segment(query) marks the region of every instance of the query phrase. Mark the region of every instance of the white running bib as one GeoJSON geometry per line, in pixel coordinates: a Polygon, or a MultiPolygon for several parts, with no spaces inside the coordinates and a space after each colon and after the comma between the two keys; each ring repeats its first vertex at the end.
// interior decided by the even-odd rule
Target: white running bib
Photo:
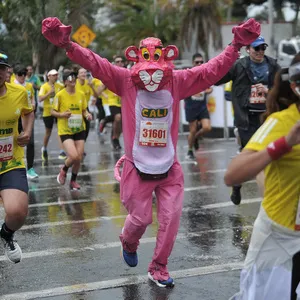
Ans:
{"type": "Polygon", "coordinates": [[[73,114],[69,117],[68,122],[68,127],[71,128],[80,128],[82,124],[82,115],[78,114],[74,114],[73,116],[73,114]]]}
{"type": "Polygon", "coordinates": [[[196,94],[192,96],[191,97],[192,100],[197,101],[203,101],[205,98],[205,92],[201,92],[201,93],[196,94]]]}
{"type": "MultiPolygon", "coordinates": [[[[258,94],[256,86],[252,85],[251,88],[251,92],[249,100],[250,105],[251,104],[256,104],[265,103],[266,101],[265,95],[264,93],[262,94],[258,94]]],[[[264,85],[265,88],[268,88],[266,87],[268,86],[264,85]]]]}
{"type": "Polygon", "coordinates": [[[140,130],[139,145],[143,146],[160,147],[166,147],[167,143],[168,124],[167,122],[149,121],[141,121],[140,126],[140,130]]]}
{"type": "Polygon", "coordinates": [[[10,136],[6,137],[0,138],[0,160],[1,162],[11,160],[13,157],[13,136],[10,136]]]}

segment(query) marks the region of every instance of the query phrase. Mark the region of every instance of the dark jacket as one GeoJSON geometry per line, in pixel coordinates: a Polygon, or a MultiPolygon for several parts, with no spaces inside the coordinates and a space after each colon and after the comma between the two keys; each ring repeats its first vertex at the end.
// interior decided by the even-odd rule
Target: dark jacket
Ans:
{"type": "MultiPolygon", "coordinates": [[[[256,84],[252,80],[252,76],[250,68],[250,57],[248,56],[235,61],[237,62],[234,65],[226,75],[219,81],[215,85],[223,84],[231,80],[233,81],[232,86],[232,101],[234,112],[234,122],[235,126],[242,129],[247,130],[249,126],[248,109],[248,102],[250,95],[251,89],[251,85],[256,84]]],[[[265,56],[267,62],[269,66],[268,88],[270,89],[273,85],[275,74],[280,68],[275,59],[265,56]]]]}

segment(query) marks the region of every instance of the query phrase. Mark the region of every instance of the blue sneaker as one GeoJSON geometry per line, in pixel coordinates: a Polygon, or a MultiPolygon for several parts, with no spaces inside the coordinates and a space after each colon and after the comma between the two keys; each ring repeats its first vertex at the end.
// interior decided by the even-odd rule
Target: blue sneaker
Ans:
{"type": "Polygon", "coordinates": [[[124,262],[130,267],[136,267],[138,263],[138,259],[137,252],[130,253],[123,249],[122,245],[121,248],[121,249],[124,262]]]}
{"type": "Polygon", "coordinates": [[[157,286],[162,287],[170,287],[170,288],[174,287],[175,284],[173,279],[170,277],[166,280],[155,280],[152,276],[150,272],[148,272],[148,278],[156,284],[157,286]]]}

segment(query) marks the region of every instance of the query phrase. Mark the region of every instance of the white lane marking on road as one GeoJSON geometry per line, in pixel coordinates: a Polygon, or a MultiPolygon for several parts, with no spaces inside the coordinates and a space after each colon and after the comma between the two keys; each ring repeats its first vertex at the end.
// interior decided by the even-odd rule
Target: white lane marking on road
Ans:
{"type": "MultiPolygon", "coordinates": [[[[74,224],[87,223],[104,221],[108,221],[121,218],[125,219],[127,215],[117,215],[115,216],[104,216],[87,219],[79,220],[51,222],[42,223],[38,224],[25,225],[20,229],[18,230],[28,230],[36,228],[52,227],[59,226],[74,224]]],[[[215,209],[233,206],[235,205],[231,202],[222,202],[220,203],[210,204],[202,206],[196,209],[187,208],[183,208],[183,212],[195,211],[199,211],[207,209],[215,209]]],[[[260,202],[263,199],[259,198],[256,198],[252,199],[248,199],[242,200],[242,202],[240,206],[239,207],[243,206],[245,204],[251,204],[260,202]]]]}
{"type": "MultiPolygon", "coordinates": [[[[116,242],[111,242],[99,244],[93,244],[86,247],[80,248],[68,247],[52,249],[41,251],[30,252],[26,253],[22,253],[22,259],[42,257],[67,254],[88,251],[92,251],[104,249],[116,248],[120,248],[120,241],[116,242]]],[[[222,233],[241,228],[237,226],[235,227],[227,228],[213,229],[207,230],[200,232],[183,234],[179,233],[176,238],[176,240],[184,240],[188,238],[195,237],[199,237],[204,234],[217,233],[222,233]]],[[[140,244],[156,243],[156,237],[150,237],[148,238],[144,238],[140,239],[140,244]]],[[[253,226],[249,225],[245,225],[247,226],[243,226],[243,230],[247,229],[252,230],[253,226]]],[[[4,256],[0,256],[0,261],[7,261],[6,256],[2,255],[4,256]]]]}
{"type": "MultiPolygon", "coordinates": [[[[123,278],[114,279],[102,281],[76,284],[76,285],[65,286],[37,291],[24,292],[24,293],[9,294],[0,296],[0,300],[13,300],[11,299],[25,300],[34,299],[44,297],[51,297],[74,294],[77,293],[94,291],[96,290],[109,289],[137,284],[142,284],[148,282],[148,277],[145,275],[139,275],[135,276],[127,276],[123,278]]],[[[232,262],[225,264],[213,265],[182,270],[179,270],[171,272],[174,279],[180,279],[189,277],[202,276],[213,274],[240,270],[243,266],[243,262],[232,262]]]]}
{"type": "MultiPolygon", "coordinates": [[[[234,206],[232,202],[231,201],[229,202],[225,202],[210,204],[201,206],[201,208],[200,209],[215,209],[227,207],[234,206]]],[[[250,199],[243,199],[240,206],[243,204],[247,204],[258,203],[262,201],[262,198],[254,198],[250,199]]],[[[196,210],[194,209],[188,208],[183,208],[183,212],[191,211],[195,211],[196,210]]],[[[199,210],[199,209],[196,209],[197,210],[199,210]]]]}

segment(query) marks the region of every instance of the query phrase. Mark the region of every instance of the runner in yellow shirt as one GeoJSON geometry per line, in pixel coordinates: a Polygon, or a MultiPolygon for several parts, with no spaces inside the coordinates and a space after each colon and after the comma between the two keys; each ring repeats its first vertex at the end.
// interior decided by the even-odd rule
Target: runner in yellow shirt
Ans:
{"type": "MultiPolygon", "coordinates": [[[[121,146],[119,140],[122,130],[121,106],[121,98],[117,95],[103,86],[97,91],[99,92],[97,93],[102,92],[102,98],[107,100],[108,101],[110,113],[111,114],[107,116],[102,120],[100,122],[99,129],[100,133],[102,133],[105,127],[108,122],[113,122],[111,139],[114,150],[120,150],[121,146]]],[[[114,60],[114,64],[120,67],[124,67],[123,57],[119,56],[115,56],[114,60]]]]}
{"type": "MultiPolygon", "coordinates": [[[[264,196],[260,211],[254,225],[250,244],[241,277],[240,292],[232,298],[236,300],[245,299],[262,299],[266,300],[281,299],[297,300],[296,289],[299,283],[300,251],[300,180],[299,172],[300,166],[300,62],[289,67],[289,78],[285,79],[284,69],[276,74],[274,85],[267,98],[267,104],[268,110],[280,107],[289,107],[281,111],[272,113],[252,137],[242,152],[232,160],[225,175],[225,183],[230,186],[241,183],[254,177],[263,170],[265,174],[265,185],[264,196]]],[[[300,61],[300,54],[297,60],[300,61]]]]}
{"type": "MultiPolygon", "coordinates": [[[[76,89],[77,91],[81,91],[85,96],[87,105],[89,105],[89,101],[91,100],[91,97],[95,97],[96,100],[95,94],[96,96],[96,91],[92,83],[92,78],[87,79],[87,70],[83,68],[78,69],[78,73],[76,83],[76,89]]],[[[85,141],[87,138],[89,133],[90,127],[90,121],[89,121],[85,119],[84,121],[86,125],[86,136],[85,141]]]]}
{"type": "Polygon", "coordinates": [[[24,154],[23,147],[29,143],[34,121],[34,113],[25,88],[20,85],[6,83],[7,73],[10,66],[7,61],[7,55],[0,52],[0,195],[2,199],[5,212],[5,220],[0,231],[0,237],[4,244],[6,257],[12,262],[17,263],[21,261],[22,256],[22,252],[20,247],[14,239],[14,233],[22,227],[28,212],[28,184],[26,174],[26,170],[23,158],[24,154]],[[22,118],[23,130],[20,134],[18,131],[18,121],[20,117],[22,118]]]}
{"type": "MultiPolygon", "coordinates": [[[[56,119],[51,115],[51,111],[54,98],[57,93],[65,87],[57,81],[58,73],[54,68],[47,73],[48,81],[42,85],[39,91],[39,102],[43,102],[43,119],[45,126],[45,134],[43,142],[43,146],[41,150],[42,154],[42,158],[47,164],[48,158],[48,153],[47,148],[52,131],[53,126],[56,119]]],[[[66,154],[62,149],[62,145],[60,144],[60,148],[61,150],[59,156],[60,159],[66,159],[66,154]]],[[[59,142],[60,143],[60,139],[59,142]]]]}
{"type": "Polygon", "coordinates": [[[79,190],[80,186],[76,181],[77,175],[79,170],[82,157],[84,151],[85,135],[86,137],[84,119],[91,120],[92,116],[87,110],[87,104],[85,96],[82,92],[76,90],[75,86],[76,84],[76,74],[68,70],[64,70],[63,79],[66,88],[59,92],[55,97],[51,114],[58,119],[57,128],[58,126],[58,134],[60,137],[64,148],[68,154],[67,158],[57,177],[58,184],[64,185],[69,167],[72,167],[72,174],[70,184],[70,188],[73,190],[79,190]]]}
{"type": "MultiPolygon", "coordinates": [[[[34,90],[32,84],[28,82],[26,82],[26,79],[27,69],[23,66],[20,65],[14,70],[15,76],[14,84],[22,85],[26,89],[28,96],[28,100],[31,104],[33,108],[34,112],[36,111],[34,94],[34,90]]],[[[34,169],[34,157],[35,153],[34,140],[34,127],[33,125],[31,136],[31,138],[26,148],[27,172],[27,178],[30,179],[34,179],[38,178],[38,175],[34,169]]],[[[20,133],[22,130],[22,123],[20,118],[19,120],[19,124],[18,128],[20,133]]]]}

